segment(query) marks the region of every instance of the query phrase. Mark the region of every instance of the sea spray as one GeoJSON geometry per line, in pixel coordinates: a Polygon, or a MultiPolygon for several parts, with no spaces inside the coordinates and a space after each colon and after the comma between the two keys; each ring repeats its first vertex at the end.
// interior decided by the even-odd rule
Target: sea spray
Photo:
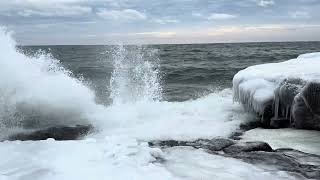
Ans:
{"type": "Polygon", "coordinates": [[[114,101],[103,113],[96,113],[107,118],[106,125],[102,123],[99,127],[103,127],[97,136],[128,136],[144,140],[157,139],[181,139],[181,140],[201,138],[210,138],[218,136],[228,136],[233,132],[244,119],[251,119],[248,115],[244,113],[240,105],[232,103],[232,93],[230,89],[219,91],[217,90],[210,94],[197,99],[183,102],[167,102],[162,99],[161,74],[159,71],[159,59],[156,50],[143,46],[117,46],[111,52],[113,59],[113,64],[114,68],[110,82],[111,99],[114,101]]]}
{"type": "Polygon", "coordinates": [[[162,90],[160,82],[159,63],[159,59],[156,53],[156,50],[144,47],[138,46],[126,46],[120,45],[115,47],[112,53],[114,69],[112,75],[110,82],[111,94],[110,94],[113,104],[132,103],[143,101],[160,101],[162,97],[162,90]]]}
{"type": "Polygon", "coordinates": [[[10,34],[1,29],[0,32],[0,120],[1,129],[5,129],[18,127],[29,128],[41,128],[49,126],[66,125],[87,124],[90,114],[97,109],[101,107],[94,102],[95,97],[94,93],[79,80],[70,76],[71,72],[66,70],[61,66],[58,61],[48,54],[40,53],[33,57],[26,56],[16,50],[16,44],[10,34]]]}
{"type": "MultiPolygon", "coordinates": [[[[167,102],[162,100],[159,61],[156,50],[145,47],[133,46],[116,47],[113,52],[114,69],[110,83],[111,97],[114,103],[107,107],[95,103],[95,94],[80,80],[76,79],[55,60],[49,54],[41,54],[34,57],[30,57],[16,51],[14,42],[8,34],[1,32],[0,37],[0,114],[2,126],[8,130],[8,126],[15,127],[44,128],[48,126],[67,125],[72,125],[88,123],[92,124],[97,132],[91,136],[102,138],[106,136],[128,136],[140,139],[182,139],[209,138],[217,136],[227,136],[236,129],[241,121],[248,118],[243,112],[241,106],[232,103],[232,94],[230,90],[219,91],[195,100],[183,102],[167,102]]],[[[1,136],[6,133],[1,128],[1,136]]]]}

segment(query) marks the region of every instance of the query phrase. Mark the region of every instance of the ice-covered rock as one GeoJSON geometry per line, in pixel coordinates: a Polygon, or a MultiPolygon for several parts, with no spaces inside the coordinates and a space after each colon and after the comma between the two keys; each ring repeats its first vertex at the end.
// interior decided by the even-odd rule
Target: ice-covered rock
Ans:
{"type": "Polygon", "coordinates": [[[303,89],[301,93],[295,97],[292,109],[293,109],[292,113],[293,113],[295,127],[299,128],[308,129],[315,129],[319,130],[320,128],[320,83],[315,83],[311,82],[306,85],[303,89]]]}
{"type": "Polygon", "coordinates": [[[298,58],[278,63],[273,63],[251,66],[239,72],[234,76],[233,83],[234,100],[243,104],[247,110],[255,112],[261,116],[262,123],[266,126],[283,127],[281,126],[293,125],[298,128],[313,129],[320,130],[320,57],[320,53],[312,53],[301,55],[298,58]]]}

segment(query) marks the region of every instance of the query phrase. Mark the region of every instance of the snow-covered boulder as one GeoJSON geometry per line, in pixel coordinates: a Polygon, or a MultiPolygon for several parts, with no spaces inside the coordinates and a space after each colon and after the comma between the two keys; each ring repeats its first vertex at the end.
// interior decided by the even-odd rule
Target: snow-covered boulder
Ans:
{"type": "Polygon", "coordinates": [[[251,66],[239,72],[234,76],[233,83],[234,100],[243,104],[247,110],[255,112],[261,116],[262,123],[267,126],[272,125],[278,127],[285,123],[278,123],[281,122],[286,121],[298,128],[313,129],[320,130],[320,53],[312,53],[301,55],[298,58],[278,63],[273,63],[251,66]]]}

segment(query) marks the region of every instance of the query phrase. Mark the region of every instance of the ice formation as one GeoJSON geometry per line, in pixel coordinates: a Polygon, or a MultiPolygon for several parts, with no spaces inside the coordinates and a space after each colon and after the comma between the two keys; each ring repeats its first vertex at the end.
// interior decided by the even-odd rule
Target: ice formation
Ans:
{"type": "MultiPolygon", "coordinates": [[[[314,125],[310,124],[306,125],[302,123],[304,125],[299,125],[300,120],[306,116],[311,117],[310,113],[313,114],[319,112],[317,108],[319,104],[319,90],[320,74],[319,70],[320,66],[320,53],[312,53],[301,55],[298,58],[278,63],[273,63],[251,66],[239,72],[234,76],[233,83],[234,100],[243,104],[246,109],[257,113],[263,117],[266,109],[268,106],[272,106],[272,113],[275,119],[283,118],[292,120],[296,119],[296,125],[302,128],[313,128],[314,125]],[[299,100],[302,101],[302,105],[297,106],[299,100]],[[309,113],[307,109],[314,110],[309,113]],[[305,107],[305,111],[301,109],[305,107]]],[[[303,122],[309,121],[304,119],[303,122]]],[[[315,127],[316,130],[319,127],[315,127]]]]}
{"type": "Polygon", "coordinates": [[[167,149],[165,152],[158,148],[153,148],[149,147],[147,142],[138,141],[129,137],[123,136],[111,136],[104,139],[89,139],[78,141],[54,141],[52,138],[45,141],[38,141],[20,142],[20,141],[0,143],[0,180],[17,180],[21,179],[28,180],[54,180],[58,179],[97,180],[105,179],[120,180],[126,180],[130,179],[135,180],[188,180],[201,179],[205,180],[218,179],[238,179],[255,180],[259,178],[263,180],[274,179],[297,179],[284,172],[280,172],[266,171],[265,169],[248,164],[239,160],[219,156],[210,154],[202,150],[197,150],[190,148],[181,148],[167,149]],[[165,164],[161,163],[164,159],[165,164]]]}

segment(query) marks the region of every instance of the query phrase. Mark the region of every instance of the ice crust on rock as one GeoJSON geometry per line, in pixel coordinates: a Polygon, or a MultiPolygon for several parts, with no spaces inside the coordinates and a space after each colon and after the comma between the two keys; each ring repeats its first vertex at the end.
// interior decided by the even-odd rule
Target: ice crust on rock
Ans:
{"type": "Polygon", "coordinates": [[[59,179],[96,180],[106,179],[119,180],[126,180],[130,179],[135,180],[188,180],[201,179],[205,180],[214,179],[245,179],[254,180],[258,178],[267,180],[270,179],[296,179],[285,172],[271,172],[238,160],[210,154],[202,150],[196,150],[192,148],[186,148],[180,147],[163,150],[153,147],[149,147],[147,142],[139,141],[133,138],[126,136],[110,136],[103,139],[93,139],[93,138],[77,141],[54,141],[52,138],[44,141],[22,141],[6,142],[0,143],[0,152],[1,156],[0,169],[0,179],[4,179],[17,180],[21,179],[28,180],[55,180],[59,179]]]}
{"type": "MultiPolygon", "coordinates": [[[[277,63],[273,63],[251,66],[238,72],[233,79],[233,86],[234,100],[243,104],[246,109],[258,113],[259,115],[263,115],[265,108],[272,104],[275,118],[277,119],[279,114],[284,118],[291,119],[291,110],[295,100],[296,96],[300,96],[302,91],[310,91],[305,87],[309,87],[311,83],[319,84],[320,80],[320,52],[316,53],[304,54],[294,59],[277,63]]],[[[307,96],[314,94],[316,91],[312,90],[307,96]]],[[[304,99],[306,95],[302,93],[304,99]]],[[[308,106],[307,98],[306,104],[308,106]]]]}

